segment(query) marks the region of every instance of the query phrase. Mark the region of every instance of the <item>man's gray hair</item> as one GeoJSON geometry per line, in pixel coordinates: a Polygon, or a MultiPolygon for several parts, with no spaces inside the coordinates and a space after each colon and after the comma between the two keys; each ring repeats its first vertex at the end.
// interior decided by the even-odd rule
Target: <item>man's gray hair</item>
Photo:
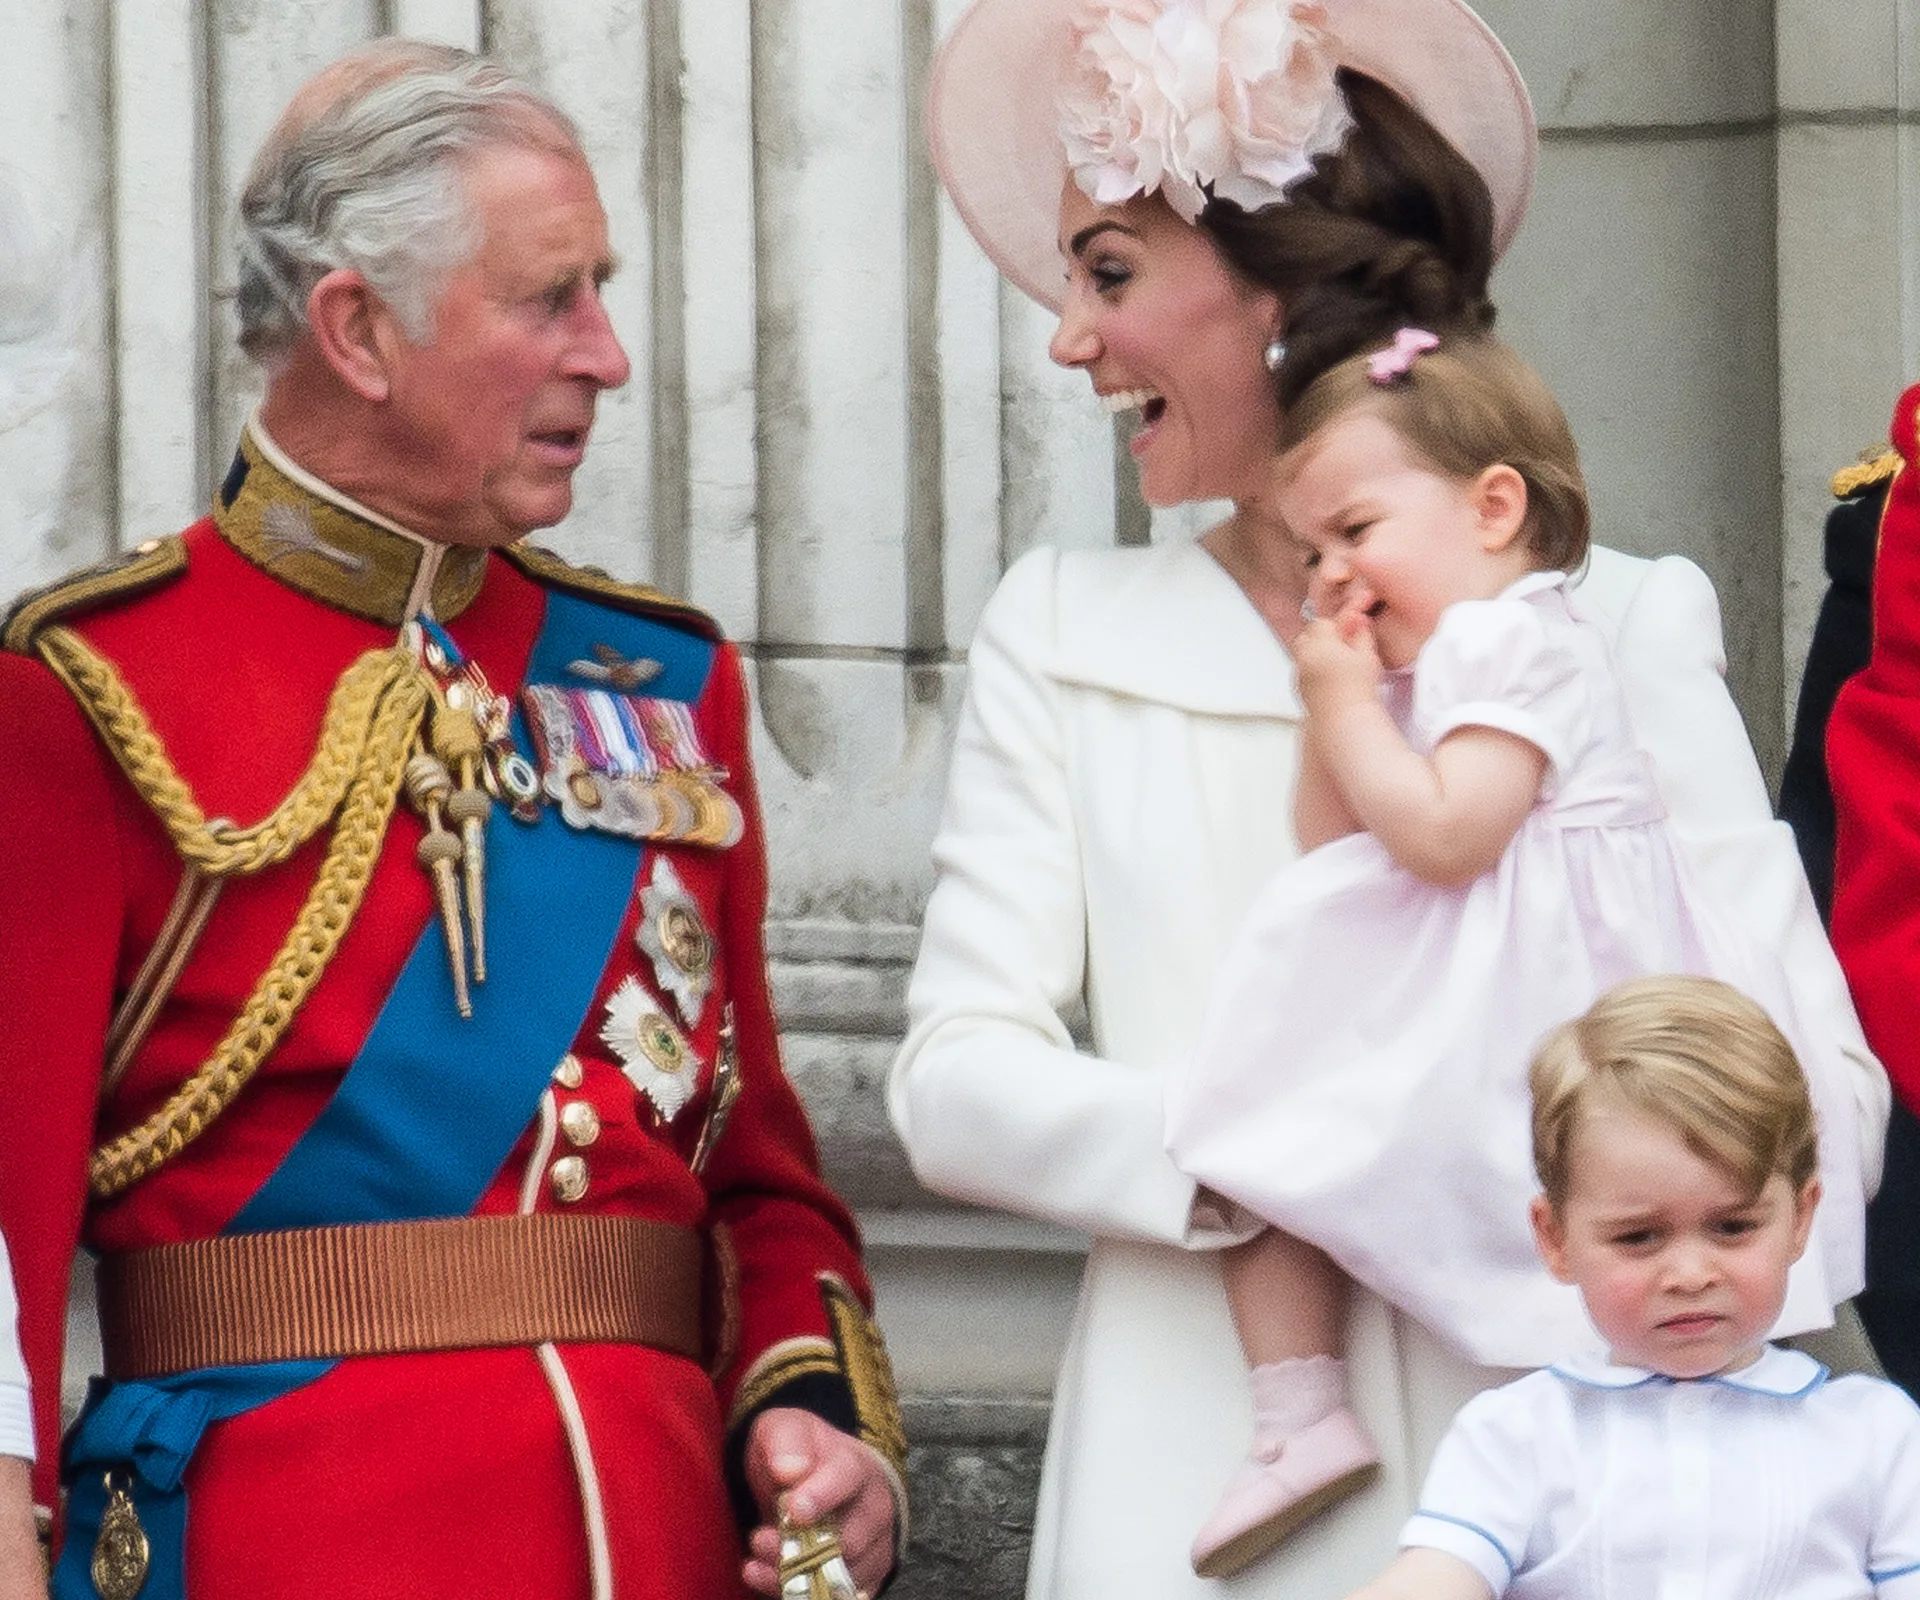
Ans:
{"type": "Polygon", "coordinates": [[[240,196],[238,308],[240,345],[252,357],[268,364],[288,351],[307,329],[307,297],[320,278],[337,269],[358,270],[416,343],[431,338],[433,309],[447,281],[480,248],[479,224],[464,183],[471,154],[492,145],[531,147],[580,156],[580,137],[572,122],[544,93],[492,60],[449,46],[390,37],[363,48],[327,69],[296,97],[258,155],[240,196]]]}

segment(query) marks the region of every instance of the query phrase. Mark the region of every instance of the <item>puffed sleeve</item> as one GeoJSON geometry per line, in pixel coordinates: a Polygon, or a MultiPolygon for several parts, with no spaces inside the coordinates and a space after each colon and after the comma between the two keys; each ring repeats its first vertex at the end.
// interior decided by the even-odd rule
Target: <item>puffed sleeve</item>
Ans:
{"type": "Polygon", "coordinates": [[[987,608],[970,654],[968,690],[958,729],[943,819],[933,846],[937,877],[908,994],[909,1030],[888,1083],[890,1113],[921,1181],[938,1193],[1104,1235],[1188,1244],[1225,1242],[1229,1235],[1195,1216],[1196,1185],[1176,1169],[1165,1150],[1161,1072],[1077,1051],[1063,1015],[1080,998],[1085,978],[1087,907],[1058,686],[1044,670],[1055,636],[1059,555],[1040,549],[1010,568],[987,608]]]}
{"type": "Polygon", "coordinates": [[[1920,1409],[1900,1388],[1875,1382],[1874,1442],[1880,1459],[1872,1476],[1876,1505],[1867,1564],[1876,1595],[1920,1596],[1920,1409]]]}
{"type": "Polygon", "coordinates": [[[1537,1444],[1540,1396],[1537,1378],[1478,1395],[1459,1412],[1436,1450],[1415,1511],[1399,1536],[1401,1548],[1438,1549],[1464,1562],[1482,1577],[1496,1597],[1504,1593],[1527,1555],[1538,1518],[1542,1481],[1537,1444]]]}
{"type": "Polygon", "coordinates": [[[1586,698],[1579,660],[1564,628],[1552,629],[1536,607],[1518,599],[1499,598],[1455,604],[1447,609],[1418,659],[1412,719],[1419,736],[1434,745],[1451,733],[1467,727],[1487,727],[1519,737],[1542,751],[1549,763],[1544,785],[1550,793],[1564,780],[1574,755],[1573,738],[1586,698]]]}
{"type": "Polygon", "coordinates": [[[1886,1075],[1867,1045],[1839,964],[1822,927],[1790,829],[1776,819],[1744,723],[1726,687],[1720,609],[1711,582],[1693,562],[1673,555],[1648,564],[1619,615],[1614,657],[1639,742],[1652,759],[1674,831],[1694,869],[1729,913],[1761,946],[1775,952],[1792,981],[1801,1021],[1836,1044],[1848,1062],[1864,1188],[1869,1194],[1877,1186],[1889,1101],[1886,1075]]]}

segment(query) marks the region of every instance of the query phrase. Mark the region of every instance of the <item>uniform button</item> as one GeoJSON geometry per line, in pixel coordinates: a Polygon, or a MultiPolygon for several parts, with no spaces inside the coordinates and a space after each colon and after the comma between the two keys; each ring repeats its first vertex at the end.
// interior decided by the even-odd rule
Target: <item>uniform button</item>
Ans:
{"type": "Polygon", "coordinates": [[[552,1075],[555,1082],[567,1089],[577,1090],[583,1085],[584,1073],[582,1065],[577,1057],[569,1053],[561,1058],[552,1075]]]}
{"type": "Polygon", "coordinates": [[[563,1205],[575,1204],[584,1197],[589,1187],[589,1176],[586,1161],[577,1155],[570,1155],[555,1161],[550,1169],[549,1180],[551,1191],[556,1201],[563,1205]]]}
{"type": "Polygon", "coordinates": [[[143,556],[154,554],[161,546],[161,542],[157,539],[150,539],[142,542],[135,547],[135,554],[143,556]]]}
{"type": "Polygon", "coordinates": [[[568,1141],[577,1148],[584,1148],[596,1142],[601,1130],[601,1122],[593,1103],[578,1099],[566,1105],[560,1116],[561,1127],[568,1141]]]}

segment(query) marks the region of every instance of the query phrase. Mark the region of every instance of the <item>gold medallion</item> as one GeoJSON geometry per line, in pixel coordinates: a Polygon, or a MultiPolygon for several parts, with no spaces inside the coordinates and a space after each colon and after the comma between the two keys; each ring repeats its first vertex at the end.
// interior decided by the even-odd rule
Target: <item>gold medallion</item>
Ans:
{"type": "Polygon", "coordinates": [[[627,976],[610,996],[599,1036],[621,1063],[624,1074],[648,1099],[662,1118],[670,1121],[691,1098],[697,1086],[699,1063],[690,1045],[657,1000],[636,977],[627,976]]]}
{"type": "Polygon", "coordinates": [[[116,1484],[110,1471],[104,1479],[108,1495],[90,1565],[91,1581],[102,1600],[134,1600],[145,1584],[151,1565],[151,1549],[132,1498],[125,1487],[116,1484]]]}
{"type": "Polygon", "coordinates": [[[703,976],[710,972],[713,955],[713,939],[695,909],[686,904],[674,904],[667,909],[661,919],[661,940],[666,955],[678,968],[692,976],[703,976]]]}
{"type": "Polygon", "coordinates": [[[690,1053],[684,1039],[663,1014],[657,1013],[640,1018],[636,1031],[638,1047],[652,1065],[662,1072],[677,1074],[685,1070],[690,1053]]]}
{"type": "Polygon", "coordinates": [[[639,948],[650,959],[658,988],[671,997],[680,1015],[689,1027],[697,1027],[712,983],[717,945],[703,918],[699,904],[687,890],[670,859],[664,854],[657,857],[647,887],[641,892],[641,916],[634,935],[639,948]]]}

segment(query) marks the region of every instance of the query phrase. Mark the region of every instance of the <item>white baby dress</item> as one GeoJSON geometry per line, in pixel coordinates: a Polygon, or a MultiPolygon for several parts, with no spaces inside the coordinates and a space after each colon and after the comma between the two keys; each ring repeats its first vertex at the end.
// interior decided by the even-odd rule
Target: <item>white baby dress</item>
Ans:
{"type": "Polygon", "coordinates": [[[1224,961],[1194,1057],[1170,1079],[1167,1145],[1184,1172],[1272,1223],[1325,1249],[1345,1270],[1485,1366],[1535,1366],[1597,1344],[1574,1289],[1549,1278],[1534,1250],[1526,1208],[1533,1192],[1526,1067],[1538,1039],[1620,980],[1665,971],[1724,978],[1763,1004],[1801,1054],[1818,1116],[1824,1196],[1776,1333],[1828,1325],[1832,1307],[1861,1287],[1863,1191],[1846,1063],[1834,1042],[1807,1037],[1781,965],[1705,902],[1670,833],[1650,764],[1636,747],[1604,638],[1570,609],[1562,573],[1528,575],[1496,598],[1449,607],[1410,671],[1391,675],[1384,693],[1403,734],[1424,754],[1460,727],[1494,727],[1536,744],[1548,757],[1540,797],[1496,867],[1462,888],[1438,888],[1403,869],[1364,831],[1317,848],[1280,872],[1259,896],[1224,961]]]}

